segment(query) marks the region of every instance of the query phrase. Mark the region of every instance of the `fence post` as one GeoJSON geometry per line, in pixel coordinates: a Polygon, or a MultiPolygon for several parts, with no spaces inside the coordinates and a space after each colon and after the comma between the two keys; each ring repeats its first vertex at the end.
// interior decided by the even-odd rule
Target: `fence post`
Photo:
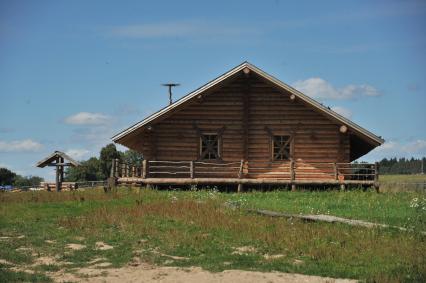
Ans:
{"type": "Polygon", "coordinates": [[[296,191],[296,184],[294,183],[295,181],[296,176],[295,171],[295,165],[294,160],[291,160],[290,163],[290,171],[291,187],[291,191],[296,191]]]}
{"type": "Polygon", "coordinates": [[[338,172],[337,163],[333,163],[334,173],[334,179],[337,180],[338,180],[338,172]]]}
{"type": "Polygon", "coordinates": [[[290,163],[290,177],[292,182],[295,181],[295,164],[293,160],[291,160],[290,163]]]}
{"type": "Polygon", "coordinates": [[[375,172],[374,175],[374,181],[377,182],[378,182],[379,178],[379,166],[378,162],[375,162],[374,167],[375,172]]]}
{"type": "Polygon", "coordinates": [[[121,164],[121,177],[125,177],[125,164],[121,164]]]}
{"type": "Polygon", "coordinates": [[[377,162],[375,162],[374,167],[375,172],[374,173],[374,188],[375,188],[377,193],[381,192],[380,191],[379,188],[380,190],[379,177],[379,163],[377,162]]]}
{"type": "Polygon", "coordinates": [[[115,175],[115,159],[110,160],[112,161],[110,173],[110,177],[114,177],[115,175]]]}
{"type": "Polygon", "coordinates": [[[119,159],[115,159],[115,167],[114,172],[115,170],[115,174],[114,176],[118,178],[119,176],[119,159]]]}
{"type": "Polygon", "coordinates": [[[147,160],[144,159],[142,163],[142,177],[144,180],[147,176],[147,168],[148,164],[147,160]]]}
{"type": "Polygon", "coordinates": [[[194,161],[191,160],[190,163],[190,178],[193,179],[195,174],[194,161]]]}
{"type": "Polygon", "coordinates": [[[132,177],[135,177],[136,173],[136,167],[132,165],[132,177]]]}
{"type": "Polygon", "coordinates": [[[241,179],[243,175],[244,162],[243,158],[240,163],[239,173],[238,174],[238,178],[239,178],[241,179]]]}

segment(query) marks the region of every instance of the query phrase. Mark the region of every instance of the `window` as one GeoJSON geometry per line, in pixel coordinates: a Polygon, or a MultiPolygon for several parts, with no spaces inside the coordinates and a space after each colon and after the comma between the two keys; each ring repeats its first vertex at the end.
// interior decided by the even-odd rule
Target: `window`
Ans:
{"type": "Polygon", "coordinates": [[[219,135],[217,134],[202,134],[200,137],[200,159],[213,160],[219,159],[220,157],[219,135]]]}
{"type": "Polygon", "coordinates": [[[272,154],[273,160],[287,160],[291,158],[291,137],[289,136],[278,136],[274,135],[273,137],[272,135],[272,148],[273,146],[272,154]]]}

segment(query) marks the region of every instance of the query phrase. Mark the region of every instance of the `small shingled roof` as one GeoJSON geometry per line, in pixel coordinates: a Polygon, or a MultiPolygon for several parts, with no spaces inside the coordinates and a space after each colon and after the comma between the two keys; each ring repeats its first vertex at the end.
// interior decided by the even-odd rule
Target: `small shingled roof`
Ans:
{"type": "Polygon", "coordinates": [[[38,167],[42,168],[48,165],[52,162],[56,160],[57,160],[58,157],[61,157],[65,160],[69,162],[71,166],[80,166],[81,164],[63,152],[60,151],[56,151],[44,159],[40,161],[36,164],[36,167],[38,167]]]}

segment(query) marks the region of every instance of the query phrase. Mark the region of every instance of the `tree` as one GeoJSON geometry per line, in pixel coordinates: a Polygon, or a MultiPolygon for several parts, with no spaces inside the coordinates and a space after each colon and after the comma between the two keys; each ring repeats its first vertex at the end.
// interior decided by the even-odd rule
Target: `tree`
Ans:
{"type": "Polygon", "coordinates": [[[107,179],[110,174],[111,167],[112,163],[112,159],[115,159],[120,158],[120,152],[118,151],[117,150],[115,145],[111,143],[101,149],[100,154],[100,165],[101,171],[103,175],[103,179],[107,179]]]}
{"type": "Polygon", "coordinates": [[[17,187],[38,187],[43,180],[44,182],[44,179],[40,177],[36,176],[32,176],[22,177],[24,176],[17,175],[15,180],[14,182],[14,186],[17,187]]]}
{"type": "Polygon", "coordinates": [[[140,153],[136,151],[132,150],[128,150],[123,153],[122,154],[121,158],[124,163],[135,166],[142,166],[142,162],[144,159],[143,155],[140,153]]]}
{"type": "Polygon", "coordinates": [[[13,172],[6,168],[0,168],[0,185],[12,185],[16,177],[16,173],[13,172]]]}
{"type": "Polygon", "coordinates": [[[65,173],[65,180],[73,182],[82,181],[95,181],[104,180],[105,178],[102,172],[101,167],[101,163],[99,159],[95,157],[93,157],[85,161],[82,161],[80,166],[74,167],[68,167],[65,173]]]}

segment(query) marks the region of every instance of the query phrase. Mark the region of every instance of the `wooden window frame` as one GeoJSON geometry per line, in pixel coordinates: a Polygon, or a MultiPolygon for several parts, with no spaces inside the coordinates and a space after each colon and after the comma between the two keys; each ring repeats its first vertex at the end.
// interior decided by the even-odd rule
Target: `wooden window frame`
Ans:
{"type": "Polygon", "coordinates": [[[281,162],[290,161],[294,160],[294,142],[295,134],[294,132],[282,131],[281,130],[277,131],[273,131],[267,126],[265,126],[265,130],[268,134],[270,139],[269,146],[270,154],[270,158],[271,162],[281,162]],[[289,158],[285,159],[275,159],[274,144],[274,140],[276,136],[288,136],[289,138],[288,142],[290,143],[289,146],[289,158]]]}
{"type": "Polygon", "coordinates": [[[219,162],[223,162],[222,156],[223,142],[222,135],[223,137],[223,132],[225,131],[226,127],[224,126],[216,130],[206,130],[208,129],[203,130],[199,128],[198,127],[196,123],[194,122],[193,126],[198,136],[197,160],[200,161],[219,162]],[[218,143],[218,157],[215,159],[207,159],[203,158],[202,153],[202,136],[205,135],[217,135],[218,143]]]}
{"type": "Polygon", "coordinates": [[[221,160],[221,147],[222,149],[221,141],[222,139],[220,135],[216,132],[203,132],[199,137],[199,147],[198,156],[199,160],[212,161],[216,161],[221,160]],[[207,158],[208,155],[210,155],[209,152],[206,152],[203,156],[203,137],[206,136],[216,136],[215,142],[217,142],[217,152],[213,154],[216,155],[216,158],[207,158]]]}
{"type": "MultiPolygon", "coordinates": [[[[271,160],[274,161],[280,162],[281,161],[291,161],[293,158],[293,139],[292,135],[288,134],[275,134],[271,136],[270,135],[271,145],[270,143],[271,149],[271,160]],[[275,144],[278,140],[278,138],[282,138],[283,137],[288,137],[284,145],[280,146],[279,148],[279,152],[275,152],[275,148],[276,148],[275,144]],[[281,156],[286,155],[288,156],[281,159],[282,158],[277,158],[278,153],[281,156]],[[287,146],[288,148],[288,155],[284,153],[287,146]]],[[[281,144],[282,142],[280,139],[279,143],[281,144]]]]}

